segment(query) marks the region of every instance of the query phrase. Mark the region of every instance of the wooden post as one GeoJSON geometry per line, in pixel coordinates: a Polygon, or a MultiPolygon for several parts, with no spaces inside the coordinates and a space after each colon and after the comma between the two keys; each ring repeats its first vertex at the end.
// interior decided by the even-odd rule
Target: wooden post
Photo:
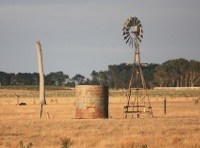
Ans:
{"type": "Polygon", "coordinates": [[[166,96],[164,99],[164,113],[166,116],[166,96]]]}
{"type": "Polygon", "coordinates": [[[47,104],[46,103],[45,94],[44,77],[43,64],[42,52],[42,48],[41,45],[39,41],[37,41],[36,44],[37,54],[38,58],[38,62],[39,76],[39,88],[40,92],[39,94],[41,106],[40,115],[40,119],[42,116],[43,109],[43,105],[47,104]]]}
{"type": "Polygon", "coordinates": [[[15,105],[19,105],[19,97],[16,93],[15,96],[17,100],[17,104],[15,105]]]}

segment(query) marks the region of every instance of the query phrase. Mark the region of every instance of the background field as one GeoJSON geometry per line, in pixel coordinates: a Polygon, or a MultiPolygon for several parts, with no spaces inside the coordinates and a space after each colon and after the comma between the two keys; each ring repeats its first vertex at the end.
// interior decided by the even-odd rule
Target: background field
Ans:
{"type": "Polygon", "coordinates": [[[71,147],[114,147],[118,148],[135,147],[192,147],[200,148],[200,103],[195,104],[195,100],[199,100],[199,91],[156,91],[150,90],[149,94],[151,98],[154,116],[153,118],[123,119],[123,108],[125,96],[124,90],[110,90],[109,105],[109,119],[75,119],[74,90],[67,88],[47,88],[47,104],[44,108],[44,113],[42,119],[39,118],[39,111],[40,107],[38,97],[38,93],[37,88],[9,88],[0,88],[0,147],[20,147],[20,141],[23,141],[24,145],[32,143],[33,147],[60,147],[64,145],[64,142],[69,143],[71,147]],[[167,115],[164,115],[163,110],[163,100],[165,96],[167,99],[167,115]],[[17,98],[15,95],[16,93],[19,97],[20,102],[24,102],[28,104],[24,106],[16,106],[17,98]]]}

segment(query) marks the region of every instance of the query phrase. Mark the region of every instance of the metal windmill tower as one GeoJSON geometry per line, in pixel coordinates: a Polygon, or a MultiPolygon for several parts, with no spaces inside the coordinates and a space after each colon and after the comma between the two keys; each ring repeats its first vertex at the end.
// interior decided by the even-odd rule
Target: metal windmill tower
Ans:
{"type": "Polygon", "coordinates": [[[140,62],[140,56],[139,43],[141,43],[141,38],[143,38],[143,31],[141,21],[136,17],[131,16],[126,19],[123,29],[123,33],[124,39],[128,45],[135,48],[133,69],[131,77],[127,94],[127,99],[124,106],[124,118],[128,118],[128,114],[132,114],[132,118],[136,113],[138,119],[142,113],[143,116],[147,114],[153,116],[151,103],[147,94],[146,84],[144,78],[142,70],[142,67],[144,64],[140,62]]]}

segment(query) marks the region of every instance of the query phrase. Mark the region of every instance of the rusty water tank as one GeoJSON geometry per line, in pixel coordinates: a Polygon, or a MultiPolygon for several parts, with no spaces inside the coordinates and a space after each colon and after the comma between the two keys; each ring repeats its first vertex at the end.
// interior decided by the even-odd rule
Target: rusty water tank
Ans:
{"type": "Polygon", "coordinates": [[[75,118],[86,118],[90,119],[101,118],[108,118],[108,88],[107,86],[99,85],[77,85],[75,88],[75,94],[76,98],[75,102],[76,106],[76,113],[75,118]]]}

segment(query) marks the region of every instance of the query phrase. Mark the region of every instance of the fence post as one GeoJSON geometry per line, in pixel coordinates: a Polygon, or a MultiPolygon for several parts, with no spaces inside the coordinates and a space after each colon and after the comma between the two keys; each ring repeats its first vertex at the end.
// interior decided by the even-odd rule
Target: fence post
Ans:
{"type": "Polygon", "coordinates": [[[166,96],[164,99],[164,113],[166,116],[166,107],[167,109],[166,102],[167,104],[166,100],[166,96]]]}

